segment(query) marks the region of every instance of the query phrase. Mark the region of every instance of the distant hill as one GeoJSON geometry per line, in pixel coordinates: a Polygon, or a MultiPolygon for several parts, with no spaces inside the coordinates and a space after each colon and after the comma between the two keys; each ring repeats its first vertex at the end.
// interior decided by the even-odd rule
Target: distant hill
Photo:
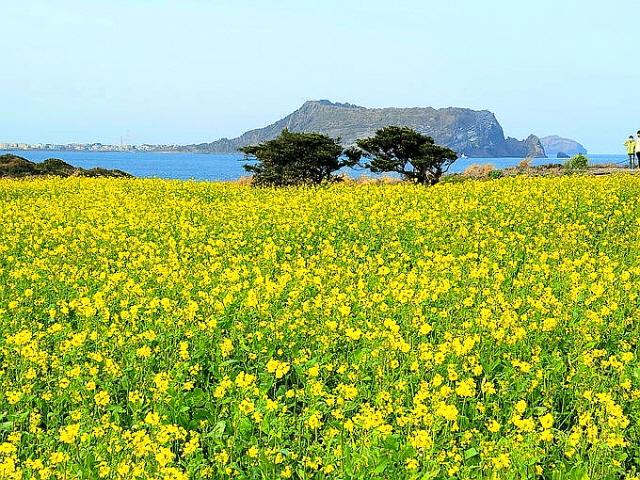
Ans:
{"type": "Polygon", "coordinates": [[[73,166],[59,159],[48,159],[40,163],[35,163],[16,155],[8,154],[0,155],[0,178],[5,177],[17,178],[20,177],[45,176],[57,176],[66,177],[73,176],[96,177],[131,177],[133,176],[120,170],[110,170],[99,168],[85,169],[73,166]]]}
{"type": "Polygon", "coordinates": [[[576,141],[571,139],[561,137],[557,135],[552,135],[540,139],[547,155],[555,157],[557,154],[562,153],[570,156],[578,154],[587,154],[587,149],[582,145],[576,141]]]}
{"type": "Polygon", "coordinates": [[[335,138],[339,137],[344,145],[352,145],[356,139],[372,136],[377,129],[392,125],[411,127],[422,133],[432,136],[437,143],[448,147],[459,153],[472,157],[546,157],[545,151],[538,137],[533,135],[522,141],[512,138],[505,138],[503,130],[493,113],[489,111],[479,111],[463,108],[451,108],[435,109],[430,107],[418,108],[367,108],[346,103],[333,103],[327,100],[305,102],[299,109],[282,119],[266,127],[249,131],[234,139],[225,138],[211,143],[186,146],[188,150],[201,153],[236,152],[238,148],[263,142],[275,138],[285,127],[294,132],[316,132],[325,134],[335,138]]]}

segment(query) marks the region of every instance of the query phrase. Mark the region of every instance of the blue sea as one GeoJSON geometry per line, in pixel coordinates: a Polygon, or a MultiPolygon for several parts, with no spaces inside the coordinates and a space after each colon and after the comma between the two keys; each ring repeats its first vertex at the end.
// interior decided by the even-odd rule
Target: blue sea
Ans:
{"type": "MultiPolygon", "coordinates": [[[[188,179],[216,181],[233,180],[248,175],[242,166],[247,162],[242,154],[203,154],[181,153],[131,152],[82,152],[60,151],[0,151],[0,153],[12,153],[35,162],[40,162],[49,158],[59,158],[74,166],[85,168],[101,167],[109,169],[119,169],[132,174],[137,177],[150,177],[170,179],[188,179]]],[[[466,158],[457,160],[450,169],[449,173],[458,173],[475,164],[490,164],[499,169],[517,165],[522,158],[466,158]]],[[[593,164],[608,164],[615,163],[626,164],[627,155],[604,155],[588,155],[593,164]]],[[[564,163],[562,159],[548,158],[550,159],[535,159],[532,164],[539,165],[554,163],[564,163]]],[[[364,174],[374,176],[365,170],[344,169],[344,173],[356,178],[364,174]]]]}

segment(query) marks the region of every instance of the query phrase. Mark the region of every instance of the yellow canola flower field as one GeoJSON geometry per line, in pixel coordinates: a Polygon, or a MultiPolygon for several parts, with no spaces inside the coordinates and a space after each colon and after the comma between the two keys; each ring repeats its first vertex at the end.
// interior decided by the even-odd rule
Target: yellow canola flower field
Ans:
{"type": "Polygon", "coordinates": [[[339,185],[325,188],[255,189],[241,185],[153,180],[57,179],[0,182],[0,478],[16,479],[355,478],[539,478],[574,479],[637,478],[640,467],[640,365],[638,361],[640,252],[640,179],[625,175],[608,177],[514,178],[422,188],[410,185],[339,185]]]}

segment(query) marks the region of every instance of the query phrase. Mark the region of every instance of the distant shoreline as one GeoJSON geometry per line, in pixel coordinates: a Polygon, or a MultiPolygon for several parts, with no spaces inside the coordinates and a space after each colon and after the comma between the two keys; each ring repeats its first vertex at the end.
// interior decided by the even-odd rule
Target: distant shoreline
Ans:
{"type": "Polygon", "coordinates": [[[0,153],[23,152],[40,152],[63,153],[89,153],[93,154],[106,153],[134,153],[145,154],[154,153],[179,154],[183,153],[190,154],[209,154],[205,152],[197,152],[186,150],[108,150],[86,150],[64,149],[58,149],[54,150],[41,148],[42,149],[30,148],[32,149],[0,148],[0,153]]]}
{"type": "MultiPolygon", "coordinates": [[[[44,148],[38,149],[34,148],[28,149],[6,148],[0,148],[0,152],[4,153],[17,152],[41,152],[89,153],[93,154],[106,153],[127,153],[150,154],[159,154],[163,153],[170,154],[185,154],[208,155],[242,155],[242,152],[207,152],[187,150],[139,150],[135,149],[129,150],[89,150],[59,149],[53,150],[44,148]]],[[[481,160],[485,159],[490,160],[497,158],[504,159],[521,159],[524,157],[516,156],[510,156],[508,157],[459,157],[459,160],[481,160]]],[[[585,156],[621,156],[625,153],[595,153],[588,152],[585,156]]],[[[562,160],[555,157],[547,156],[549,157],[536,157],[536,160],[562,160]]]]}

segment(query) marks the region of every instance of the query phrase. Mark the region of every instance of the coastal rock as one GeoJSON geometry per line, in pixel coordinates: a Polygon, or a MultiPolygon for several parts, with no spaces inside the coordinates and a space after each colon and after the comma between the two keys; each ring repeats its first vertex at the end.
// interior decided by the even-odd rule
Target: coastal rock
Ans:
{"type": "Polygon", "coordinates": [[[508,146],[509,154],[508,156],[518,158],[546,158],[547,156],[544,148],[541,143],[540,139],[536,135],[531,135],[522,141],[509,137],[505,140],[508,146]]]}
{"type": "Polygon", "coordinates": [[[202,153],[225,152],[234,152],[244,146],[256,144],[273,139],[286,127],[293,132],[316,132],[340,139],[344,146],[352,145],[358,138],[364,138],[374,135],[377,130],[389,125],[407,126],[434,138],[435,142],[448,147],[459,153],[471,157],[506,157],[545,156],[544,150],[538,138],[534,136],[522,141],[511,138],[506,139],[502,128],[493,113],[485,110],[479,111],[463,108],[367,108],[347,103],[334,103],[327,100],[305,102],[297,111],[266,127],[249,131],[239,137],[232,139],[224,138],[215,142],[188,146],[189,150],[202,153]]]}
{"type": "Polygon", "coordinates": [[[557,135],[552,135],[540,139],[547,155],[554,156],[559,153],[563,153],[569,156],[580,154],[586,154],[588,153],[586,148],[575,140],[561,137],[557,135]]]}

